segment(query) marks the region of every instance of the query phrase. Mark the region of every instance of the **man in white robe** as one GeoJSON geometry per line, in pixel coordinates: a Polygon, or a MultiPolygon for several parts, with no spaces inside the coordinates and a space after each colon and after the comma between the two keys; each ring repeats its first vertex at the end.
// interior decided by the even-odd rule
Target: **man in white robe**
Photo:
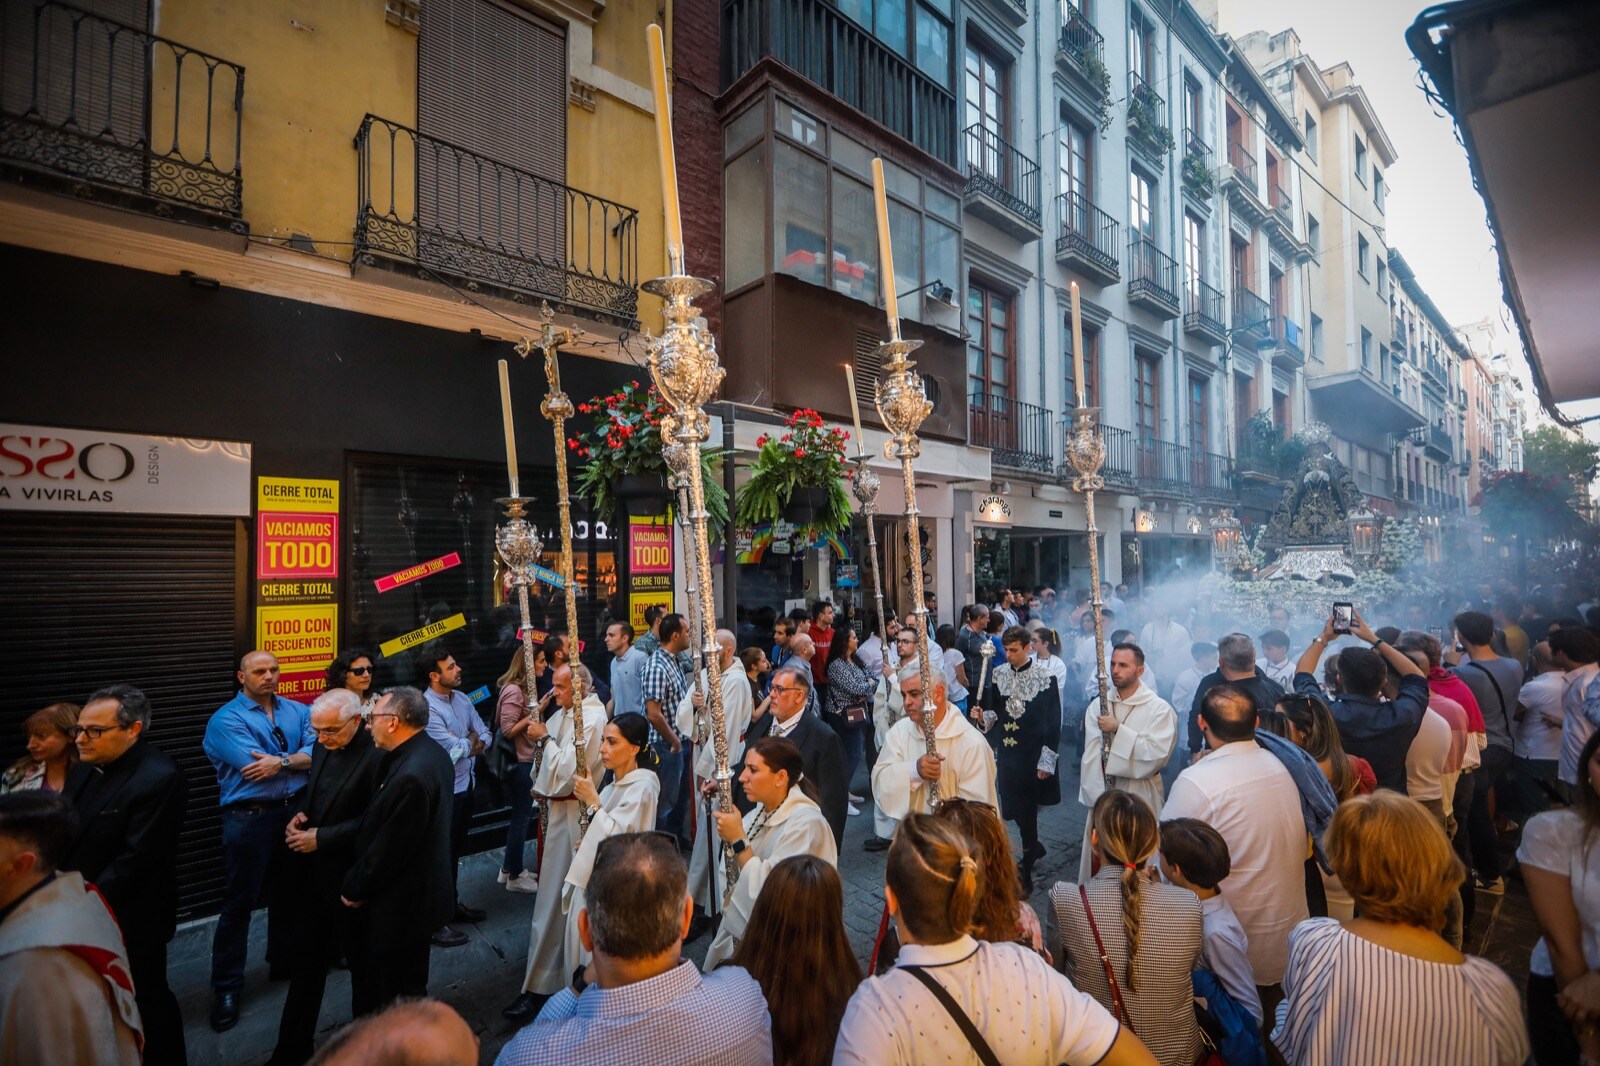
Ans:
{"type": "MultiPolygon", "coordinates": [[[[572,865],[578,838],[579,804],[571,795],[578,762],[572,713],[573,692],[570,667],[557,667],[553,679],[556,712],[542,723],[530,724],[528,735],[544,729],[541,760],[532,782],[533,797],[542,804],[548,798],[549,819],[543,834],[540,851],[540,884],[547,887],[537,894],[531,923],[529,952],[522,995],[503,1012],[506,1017],[524,1024],[535,1015],[545,999],[570,983],[572,967],[565,958],[563,939],[567,920],[561,905],[561,887],[572,865]]],[[[591,690],[583,702],[584,747],[589,776],[598,781],[603,769],[599,755],[601,738],[608,719],[603,705],[591,690]]]]}
{"type": "Polygon", "coordinates": [[[899,822],[910,813],[929,813],[931,809],[929,782],[937,782],[940,798],[960,797],[998,807],[995,758],[988,740],[957,710],[946,701],[946,686],[941,669],[932,670],[932,695],[937,755],[927,755],[922,728],[923,693],[918,663],[902,669],[898,678],[906,715],[890,729],[872,772],[876,832],[884,839],[892,838],[899,822]]]}
{"type": "MultiPolygon", "coordinates": [[[[711,725],[704,694],[708,682],[708,671],[702,670],[698,685],[690,688],[677,708],[676,726],[682,734],[694,738],[696,795],[699,799],[695,809],[696,830],[689,868],[689,884],[697,908],[707,915],[715,913],[714,900],[720,903],[720,894],[713,892],[707,875],[708,859],[715,850],[716,836],[714,828],[707,824],[704,789],[709,784],[715,796],[716,776],[716,756],[710,733],[711,725]]],[[[729,768],[737,767],[743,758],[746,734],[749,728],[754,708],[752,691],[747,675],[736,663],[736,638],[730,630],[718,629],[715,634],[720,648],[721,690],[729,768]]],[[[693,941],[702,932],[702,928],[691,930],[688,940],[693,941]]]]}
{"type": "MultiPolygon", "coordinates": [[[[1098,698],[1091,703],[1085,717],[1085,744],[1081,767],[1079,801],[1092,811],[1086,822],[1083,840],[1088,843],[1094,804],[1107,789],[1121,789],[1142,798],[1155,813],[1161,810],[1165,796],[1161,773],[1171,755],[1177,740],[1177,716],[1172,707],[1144,682],[1144,653],[1136,644],[1120,644],[1112,651],[1111,678],[1115,693],[1109,708],[1102,711],[1098,698]],[[1110,748],[1105,747],[1105,735],[1110,734],[1110,748]]],[[[1083,847],[1080,863],[1080,884],[1089,878],[1092,848],[1083,847]]]]}

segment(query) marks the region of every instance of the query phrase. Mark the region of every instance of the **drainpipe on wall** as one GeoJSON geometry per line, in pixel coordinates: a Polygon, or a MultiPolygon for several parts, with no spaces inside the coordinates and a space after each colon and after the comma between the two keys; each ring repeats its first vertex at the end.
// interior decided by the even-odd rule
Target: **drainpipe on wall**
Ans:
{"type": "Polygon", "coordinates": [[[737,632],[736,614],[738,574],[735,552],[735,522],[733,505],[736,487],[735,440],[736,406],[726,401],[719,405],[722,424],[723,479],[728,501],[728,519],[723,534],[723,564],[722,627],[737,632]]]}
{"type": "MultiPolygon", "coordinates": [[[[1044,247],[1048,231],[1045,189],[1044,141],[1045,137],[1042,114],[1043,84],[1042,24],[1045,18],[1046,3],[1040,0],[1038,17],[1034,18],[1034,48],[1036,68],[1033,80],[1035,108],[1036,150],[1039,155],[1039,185],[1040,189],[1042,233],[1036,244],[1036,279],[1039,331],[1039,394],[1041,408],[1049,409],[1047,365],[1048,361],[1047,344],[1046,284],[1044,279],[1045,261],[1044,247]]],[[[1051,439],[1048,445],[1052,450],[1051,459],[1054,466],[1056,444],[1051,426],[1051,439]]]]}
{"type": "MultiPolygon", "coordinates": [[[[1182,346],[1183,326],[1183,300],[1187,287],[1184,276],[1185,264],[1182,199],[1180,190],[1183,154],[1179,136],[1174,135],[1178,163],[1171,168],[1172,178],[1168,181],[1173,241],[1170,246],[1178,254],[1172,257],[1180,263],[1177,277],[1180,300],[1180,312],[1171,324],[1174,356],[1172,374],[1173,387],[1172,418],[1174,444],[1179,447],[1185,438],[1180,423],[1187,415],[1187,397],[1185,389],[1185,360],[1182,346]]],[[[1166,79],[1168,118],[1172,119],[1173,86],[1178,85],[1177,101],[1182,101],[1182,85],[1175,67],[1172,22],[1177,16],[1177,8],[1181,0],[1171,0],[1165,21],[1166,51],[1168,75],[1166,79]]],[[[1180,134],[1181,128],[1173,127],[1180,134]]]]}

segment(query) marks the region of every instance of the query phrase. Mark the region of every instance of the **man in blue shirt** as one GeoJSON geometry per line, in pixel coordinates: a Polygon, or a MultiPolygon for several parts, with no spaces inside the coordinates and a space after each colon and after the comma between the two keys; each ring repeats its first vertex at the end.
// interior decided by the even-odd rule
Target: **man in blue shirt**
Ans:
{"type": "Polygon", "coordinates": [[[627,622],[613,622],[606,628],[605,647],[614,657],[610,667],[610,684],[612,700],[610,711],[611,717],[624,712],[644,713],[641,672],[647,657],[633,643],[634,630],[627,622]]]}
{"type": "MultiPolygon", "coordinates": [[[[491,735],[470,701],[461,691],[462,671],[452,654],[441,645],[424,647],[418,654],[419,668],[428,684],[424,694],[429,710],[426,732],[450,757],[454,770],[454,791],[452,800],[450,830],[452,882],[457,887],[453,921],[475,923],[485,919],[486,911],[461,904],[458,890],[459,860],[465,852],[469,825],[473,810],[473,778],[476,758],[489,744],[491,735]]],[[[468,936],[447,924],[434,934],[433,942],[440,946],[459,946],[468,942],[468,936]]]]}
{"type": "Polygon", "coordinates": [[[256,650],[243,656],[237,676],[242,691],[211,715],[202,746],[216,770],[220,795],[225,882],[223,898],[212,946],[212,984],[214,996],[210,1022],[216,1032],[226,1031],[237,1023],[252,910],[265,899],[268,905],[267,958],[270,966],[281,971],[289,962],[284,939],[288,927],[277,912],[282,894],[271,891],[285,855],[285,830],[298,794],[307,781],[315,735],[307,706],[278,697],[279,663],[272,653],[256,650]]]}

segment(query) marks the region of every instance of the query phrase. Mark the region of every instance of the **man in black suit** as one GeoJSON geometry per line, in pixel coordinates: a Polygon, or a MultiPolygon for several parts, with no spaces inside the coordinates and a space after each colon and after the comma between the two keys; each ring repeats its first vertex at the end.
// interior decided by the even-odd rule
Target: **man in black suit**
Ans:
{"type": "Polygon", "coordinates": [[[77,871],[101,890],[121,928],[145,1035],[145,1061],[183,1065],[187,1061],[180,1008],[167,980],[167,950],[176,928],[178,838],[187,805],[186,781],[177,763],[143,737],[152,717],[149,701],[139,689],[121,683],[96,691],[80,713],[75,738],[81,760],[68,775],[63,794],[79,815],[79,829],[60,868],[77,871]]]}
{"type": "MultiPolygon", "coordinates": [[[[844,779],[842,748],[838,735],[817,715],[806,711],[811,695],[808,672],[791,664],[778,668],[772,675],[770,711],[752,723],[746,738],[746,752],[755,741],[768,736],[786,737],[795,743],[803,755],[803,775],[816,783],[820,793],[820,807],[834,834],[837,845],[841,845],[846,821],[847,783],[844,779]]],[[[743,767],[742,759],[740,765],[733,768],[735,800],[741,810],[747,812],[755,805],[745,797],[738,779],[743,767]]]]}
{"type": "Polygon", "coordinates": [[[356,831],[353,864],[342,881],[341,894],[346,907],[367,909],[364,957],[373,974],[374,1000],[380,1008],[399,996],[426,996],[431,935],[452,917],[455,901],[450,835],[454,774],[449,754],[425,733],[430,711],[421,691],[403,686],[386,692],[369,717],[375,746],[388,753],[375,794],[356,831]]]}
{"type": "Polygon", "coordinates": [[[285,912],[291,924],[287,944],[293,950],[289,988],[281,1016],[277,1046],[268,1066],[299,1066],[311,1057],[329,964],[342,953],[350,963],[352,1018],[368,1014],[377,1007],[372,988],[373,976],[361,947],[360,929],[366,912],[343,907],[340,901],[341,884],[353,861],[356,832],[377,788],[382,759],[370,733],[364,730],[359,698],[349,689],[337,688],[322,694],[310,706],[310,723],[316,735],[309,778],[288,824],[284,884],[290,894],[285,912]]]}

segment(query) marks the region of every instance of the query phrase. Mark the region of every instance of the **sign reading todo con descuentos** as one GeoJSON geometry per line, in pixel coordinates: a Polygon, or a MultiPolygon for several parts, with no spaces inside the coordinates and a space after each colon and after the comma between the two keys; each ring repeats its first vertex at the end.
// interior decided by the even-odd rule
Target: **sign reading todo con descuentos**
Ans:
{"type": "Polygon", "coordinates": [[[338,609],[336,598],[339,561],[339,481],[260,477],[257,484],[256,555],[256,646],[277,656],[281,667],[279,695],[305,703],[325,689],[325,670],[338,652],[338,609]]]}

